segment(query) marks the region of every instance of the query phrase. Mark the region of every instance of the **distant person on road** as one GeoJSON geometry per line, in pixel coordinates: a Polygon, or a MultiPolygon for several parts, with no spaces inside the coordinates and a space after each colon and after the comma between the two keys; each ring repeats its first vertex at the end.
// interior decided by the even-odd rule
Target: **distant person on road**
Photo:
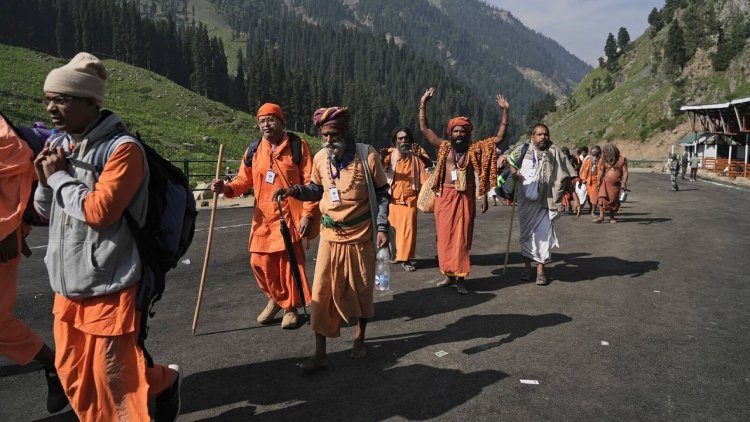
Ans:
{"type": "Polygon", "coordinates": [[[416,253],[417,221],[417,196],[426,175],[425,168],[432,167],[432,161],[427,153],[419,144],[415,142],[412,130],[408,127],[402,127],[395,130],[392,135],[392,147],[383,148],[380,153],[382,161],[391,190],[391,200],[389,208],[389,223],[395,230],[395,240],[396,252],[395,260],[408,272],[417,270],[413,261],[416,253]]]}
{"type": "Polygon", "coordinates": [[[622,191],[627,191],[628,172],[627,159],[620,152],[616,145],[607,142],[602,148],[602,159],[605,167],[603,176],[599,183],[599,188],[597,193],[598,203],[600,213],[598,218],[594,220],[597,224],[604,221],[604,212],[609,213],[609,223],[617,223],[616,214],[620,209],[621,204],[620,199],[620,195],[622,191]]]}
{"type": "Polygon", "coordinates": [[[682,180],[685,180],[685,177],[689,162],[688,156],[687,152],[683,152],[681,155],[680,159],[681,177],[682,180]]]}
{"type": "Polygon", "coordinates": [[[34,200],[35,209],[49,222],[49,240],[45,260],[52,288],[55,293],[53,308],[57,371],[72,408],[81,421],[148,420],[175,420],[179,412],[181,375],[179,366],[148,365],[138,340],[140,313],[136,310],[142,265],[135,240],[124,214],[128,213],[141,226],[146,220],[149,172],[142,145],[128,133],[125,123],[111,111],[101,108],[104,100],[107,71],[99,59],[89,53],[79,53],[69,63],[50,72],[44,84],[44,99],[50,119],[61,134],[50,139],[49,144],[33,161],[39,181],[34,200]],[[100,171],[92,171],[97,156],[104,156],[106,161],[100,171]],[[154,400],[154,414],[150,414],[148,402],[154,400]]]}
{"type": "Polygon", "coordinates": [[[230,182],[234,179],[235,175],[233,171],[232,171],[230,167],[226,167],[224,178],[224,182],[230,182]]]}
{"type": "Polygon", "coordinates": [[[327,366],[326,338],[339,337],[341,320],[348,321],[356,317],[357,323],[351,356],[355,359],[364,358],[367,354],[365,335],[368,320],[374,316],[373,300],[375,272],[375,248],[387,247],[388,241],[389,186],[378,152],[369,145],[356,143],[350,130],[351,114],[347,107],[329,107],[316,110],[313,117],[314,125],[319,128],[324,147],[314,157],[310,183],[277,189],[276,195],[295,198],[304,201],[319,201],[320,210],[323,214],[312,295],[311,324],[316,339],[314,355],[299,366],[305,374],[327,366]],[[367,170],[371,176],[372,183],[368,183],[367,170]],[[375,199],[374,203],[370,203],[370,195],[375,199]]]}
{"type": "Polygon", "coordinates": [[[584,159],[579,175],[579,180],[584,183],[585,183],[587,192],[587,199],[589,203],[589,214],[593,214],[596,211],[597,195],[600,179],[604,172],[604,163],[601,159],[601,149],[597,144],[591,148],[590,155],[584,159]]]}
{"type": "Polygon", "coordinates": [[[696,181],[697,176],[697,172],[699,167],[700,160],[697,154],[695,154],[691,157],[690,162],[690,181],[696,181]]]}
{"type": "MultiPolygon", "coordinates": [[[[297,310],[301,305],[283,239],[280,230],[280,217],[274,193],[277,189],[309,183],[313,162],[309,144],[304,140],[284,130],[285,117],[282,109],[278,104],[266,103],[260,107],[257,113],[257,120],[262,135],[255,152],[250,147],[245,153],[238,174],[232,182],[226,183],[218,178],[212,181],[212,191],[224,194],[228,198],[233,198],[253,188],[255,196],[255,208],[253,215],[248,247],[251,268],[259,287],[268,296],[268,303],[256,319],[261,324],[270,324],[280,310],[285,312],[280,326],[284,329],[296,329],[299,323],[297,310]],[[300,159],[295,163],[295,150],[300,159]]],[[[284,203],[285,220],[289,226],[299,269],[306,303],[310,301],[309,283],[304,269],[305,259],[303,240],[317,236],[318,230],[316,226],[317,202],[304,203],[292,198],[284,203]]]]}
{"type": "Polygon", "coordinates": [[[678,191],[679,187],[677,181],[680,169],[680,161],[675,154],[670,154],[669,166],[670,172],[670,180],[672,185],[671,188],[672,191],[678,191]]]}
{"type": "Polygon", "coordinates": [[[0,203],[0,353],[20,365],[26,365],[35,360],[43,366],[48,388],[47,409],[51,414],[60,411],[67,406],[68,402],[59,380],[54,364],[55,353],[37,333],[13,315],[17,294],[18,270],[22,252],[28,257],[31,253],[23,238],[30,233],[30,226],[22,220],[32,189],[32,184],[36,177],[33,164],[33,153],[25,141],[21,140],[10,123],[0,113],[0,182],[3,199],[0,203]]]}
{"type": "Polygon", "coordinates": [[[436,285],[441,286],[455,285],[459,294],[469,294],[463,280],[470,275],[470,254],[472,242],[477,199],[481,200],[481,213],[487,212],[488,200],[486,193],[495,186],[497,174],[497,147],[503,140],[507,129],[509,116],[509,102],[501,95],[497,95],[496,100],[497,104],[503,111],[497,134],[493,137],[477,141],[472,141],[473,126],[469,118],[461,116],[450,119],[447,124],[447,133],[450,140],[441,139],[428,125],[426,114],[427,105],[434,93],[434,88],[429,88],[420,99],[419,118],[420,130],[430,145],[437,149],[436,171],[438,175],[433,190],[437,196],[435,200],[435,215],[439,264],[440,270],[446,277],[436,285]]]}
{"type": "Polygon", "coordinates": [[[562,201],[563,207],[569,212],[573,213],[573,204],[572,197],[576,195],[575,189],[575,185],[581,165],[578,157],[571,154],[568,147],[564,146],[560,148],[566,159],[569,161],[576,174],[576,178],[570,179],[568,182],[569,186],[565,190],[562,201]]]}
{"type": "MultiPolygon", "coordinates": [[[[531,262],[536,263],[536,285],[545,285],[549,283],[545,270],[545,264],[551,260],[551,249],[558,246],[557,236],[553,224],[563,210],[562,196],[569,187],[569,181],[577,176],[570,160],[565,157],[560,148],[551,141],[548,127],[541,122],[533,127],[530,144],[520,144],[508,155],[508,161],[511,166],[511,173],[519,185],[517,190],[518,212],[520,223],[520,240],[522,253],[525,258],[525,267],[519,279],[526,281],[531,280],[532,274],[531,262]],[[520,154],[525,148],[525,155],[520,154]]],[[[580,205],[577,195],[572,195],[575,214],[580,216],[580,205]]]]}

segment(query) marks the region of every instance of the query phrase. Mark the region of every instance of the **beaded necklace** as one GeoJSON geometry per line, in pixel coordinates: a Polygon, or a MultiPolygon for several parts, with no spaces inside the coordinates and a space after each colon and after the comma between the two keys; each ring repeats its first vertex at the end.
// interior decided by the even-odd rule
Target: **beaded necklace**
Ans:
{"type": "MultiPolygon", "coordinates": [[[[361,181],[362,175],[357,164],[360,160],[356,154],[351,162],[353,166],[353,174],[349,184],[345,190],[339,190],[340,196],[349,192],[353,189],[355,185],[361,181]]],[[[328,160],[327,169],[328,171],[329,179],[332,185],[334,185],[338,191],[338,187],[336,183],[336,179],[340,179],[340,171],[344,169],[338,171],[335,178],[334,177],[331,169],[334,167],[329,155],[328,160]]]]}

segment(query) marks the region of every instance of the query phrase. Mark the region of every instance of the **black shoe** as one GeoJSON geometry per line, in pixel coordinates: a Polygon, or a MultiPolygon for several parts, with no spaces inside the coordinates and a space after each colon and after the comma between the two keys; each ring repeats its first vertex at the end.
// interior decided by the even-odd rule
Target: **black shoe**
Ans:
{"type": "Polygon", "coordinates": [[[49,368],[44,368],[46,381],[48,386],[47,409],[49,413],[56,413],[66,408],[69,403],[67,396],[65,394],[58,375],[54,367],[49,368]]]}
{"type": "Polygon", "coordinates": [[[168,368],[177,371],[178,375],[173,384],[156,398],[154,421],[158,422],[167,421],[175,421],[180,412],[181,401],[180,396],[180,390],[182,379],[182,372],[180,366],[171,363],[168,368]]]}

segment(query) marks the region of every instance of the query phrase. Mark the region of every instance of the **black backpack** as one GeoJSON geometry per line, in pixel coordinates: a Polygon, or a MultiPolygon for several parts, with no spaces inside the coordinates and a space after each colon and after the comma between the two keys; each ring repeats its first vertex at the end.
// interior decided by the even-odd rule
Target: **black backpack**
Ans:
{"type": "MultiPolygon", "coordinates": [[[[292,132],[287,132],[289,139],[290,147],[294,164],[299,165],[302,156],[301,139],[297,135],[292,132]]],[[[261,138],[257,138],[249,144],[245,156],[244,163],[246,167],[252,167],[252,161],[255,153],[256,153],[260,143],[261,138]]]]}
{"type": "MultiPolygon", "coordinates": [[[[154,316],[153,305],[160,300],[165,289],[166,273],[177,266],[178,261],[187,251],[193,238],[197,213],[195,201],[186,176],[180,169],[160,155],[140,138],[140,134],[136,132],[135,138],[143,148],[150,173],[148,188],[148,203],[146,219],[144,225],[139,227],[135,219],[126,211],[125,216],[139,250],[143,269],[136,307],[141,313],[139,336],[138,340],[149,366],[153,366],[153,362],[144,345],[148,332],[147,319],[154,316]]],[[[108,141],[110,145],[98,149],[93,162],[97,174],[101,174],[110,149],[121,136],[133,136],[123,130],[110,135],[108,141]]]]}

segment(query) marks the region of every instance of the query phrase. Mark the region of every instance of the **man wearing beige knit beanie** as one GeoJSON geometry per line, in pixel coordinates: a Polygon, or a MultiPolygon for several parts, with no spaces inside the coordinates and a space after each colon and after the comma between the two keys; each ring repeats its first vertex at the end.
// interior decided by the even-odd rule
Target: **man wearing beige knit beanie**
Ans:
{"type": "Polygon", "coordinates": [[[138,249],[124,215],[125,211],[140,225],[144,225],[147,208],[149,171],[141,144],[130,135],[124,122],[112,111],[101,108],[105,97],[106,69],[99,59],[89,53],[79,53],[69,63],[50,72],[44,84],[44,102],[52,122],[62,133],[51,138],[48,145],[34,161],[39,183],[34,200],[35,209],[49,221],[49,241],[45,260],[55,297],[53,306],[56,353],[55,364],[62,385],[74,411],[81,421],[110,420],[175,420],[180,411],[179,388],[182,376],[178,365],[147,365],[144,351],[138,346],[137,333],[140,318],[136,306],[142,267],[138,249]],[[154,414],[149,413],[149,402],[155,399],[154,414]]]}

